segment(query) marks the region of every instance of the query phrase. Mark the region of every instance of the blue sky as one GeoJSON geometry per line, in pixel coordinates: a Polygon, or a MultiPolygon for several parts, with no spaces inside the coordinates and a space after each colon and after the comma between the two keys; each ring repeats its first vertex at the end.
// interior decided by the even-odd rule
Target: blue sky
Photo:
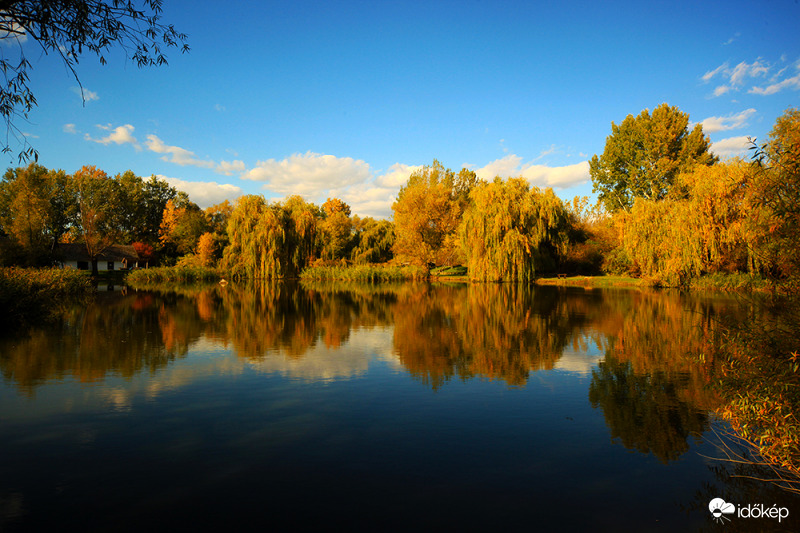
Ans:
{"type": "MultiPolygon", "coordinates": [[[[749,136],[764,140],[775,121],[788,107],[800,105],[800,5],[796,1],[744,2],[495,2],[463,0],[458,2],[226,2],[165,0],[163,19],[189,35],[190,54],[170,50],[167,67],[137,69],[118,49],[103,67],[94,56],[84,56],[77,68],[87,102],[81,103],[77,82],[56,57],[42,55],[30,38],[21,45],[32,64],[31,83],[39,104],[26,123],[17,124],[40,154],[40,164],[72,172],[89,163],[113,175],[129,169],[142,176],[162,176],[203,207],[244,194],[261,194],[276,200],[295,193],[320,204],[328,197],[342,197],[358,215],[389,217],[396,193],[413,170],[436,159],[456,171],[465,165],[484,177],[523,175],[535,186],[552,186],[559,196],[592,195],[587,160],[602,151],[612,123],[667,102],[690,114],[692,122],[701,122],[720,156],[746,155],[744,140],[749,136]]],[[[16,45],[4,40],[2,53],[13,54],[16,45]]],[[[6,166],[16,166],[16,157],[7,156],[6,166]]]]}

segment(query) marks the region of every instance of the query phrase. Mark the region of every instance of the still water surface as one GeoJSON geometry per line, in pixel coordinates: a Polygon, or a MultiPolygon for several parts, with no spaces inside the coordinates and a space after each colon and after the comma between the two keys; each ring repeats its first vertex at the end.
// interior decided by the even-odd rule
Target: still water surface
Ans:
{"type": "Polygon", "coordinates": [[[712,388],[714,361],[700,360],[706,330],[716,314],[742,305],[734,299],[661,292],[499,285],[321,285],[236,286],[100,293],[94,303],[67,309],[59,322],[0,340],[0,530],[162,531],[222,530],[381,530],[706,531],[799,530],[800,501],[764,484],[733,477],[718,448],[716,433],[726,429],[712,414],[719,401],[712,388]],[[778,525],[773,519],[715,524],[707,505],[715,496],[731,501],[787,506],[792,516],[778,525]]]}

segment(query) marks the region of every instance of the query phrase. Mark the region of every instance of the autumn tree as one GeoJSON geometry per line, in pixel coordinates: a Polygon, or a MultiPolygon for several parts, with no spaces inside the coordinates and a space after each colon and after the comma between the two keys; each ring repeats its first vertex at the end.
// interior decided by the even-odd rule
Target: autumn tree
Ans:
{"type": "Polygon", "coordinates": [[[569,221],[569,214],[561,201],[549,188],[543,191],[537,188],[531,188],[524,178],[510,178],[504,181],[498,177],[491,183],[483,182],[473,189],[470,195],[472,202],[465,214],[459,231],[470,275],[473,279],[489,281],[532,281],[537,270],[554,266],[553,252],[563,250],[569,221]]]}
{"type": "Polygon", "coordinates": [[[230,244],[224,251],[221,266],[235,276],[255,279],[280,278],[284,272],[283,260],[286,237],[283,219],[283,211],[279,205],[269,205],[262,195],[247,195],[239,198],[228,222],[228,233],[230,244]]]}
{"type": "Polygon", "coordinates": [[[352,239],[353,224],[350,217],[351,209],[348,204],[337,198],[328,198],[322,206],[323,219],[321,225],[323,244],[322,248],[323,258],[327,260],[339,260],[347,257],[352,239]]]}
{"type": "Polygon", "coordinates": [[[282,203],[275,206],[276,211],[281,217],[284,228],[285,242],[283,248],[282,271],[286,274],[297,275],[318,256],[321,212],[318,206],[305,200],[295,194],[282,203]]]}
{"type": "Polygon", "coordinates": [[[23,42],[27,36],[36,41],[40,52],[56,54],[81,85],[75,68],[86,53],[97,55],[101,64],[106,64],[106,55],[115,47],[121,48],[137,67],[163,65],[168,61],[163,50],[172,47],[180,48],[184,52],[188,51],[187,36],[161,20],[162,0],[146,0],[139,2],[132,0],[19,0],[0,2],[0,34],[13,46],[12,38],[16,37],[16,58],[13,49],[7,49],[0,57],[0,112],[7,125],[7,138],[2,144],[2,152],[11,152],[8,135],[14,135],[22,145],[20,160],[39,157],[13,122],[19,118],[26,120],[30,111],[38,104],[29,83],[29,73],[34,66],[26,57],[23,42]]]}
{"type": "Polygon", "coordinates": [[[97,275],[97,258],[108,248],[119,240],[122,234],[122,215],[120,205],[120,192],[118,182],[112,179],[103,171],[93,166],[85,166],[73,174],[77,193],[79,209],[76,228],[79,238],[84,243],[92,265],[92,274],[97,275]]]}
{"type": "Polygon", "coordinates": [[[207,231],[208,227],[207,221],[204,213],[197,205],[178,194],[177,200],[169,200],[164,210],[160,227],[159,240],[170,254],[184,255],[194,253],[200,236],[207,231]]]}
{"type": "Polygon", "coordinates": [[[594,155],[590,161],[590,173],[593,183],[593,192],[598,193],[598,198],[611,213],[621,210],[631,211],[635,197],[657,201],[666,198],[672,189],[676,178],[682,172],[689,171],[695,165],[713,165],[718,159],[709,151],[710,141],[698,123],[689,131],[689,115],[672,106],[661,104],[651,113],[646,109],[636,117],[628,115],[619,126],[612,122],[612,134],[607,137],[603,155],[594,155]]]}
{"type": "Polygon", "coordinates": [[[456,231],[461,220],[470,191],[477,181],[475,174],[465,168],[457,175],[451,170],[446,168],[435,159],[433,164],[412,173],[406,185],[401,188],[392,207],[395,227],[394,255],[400,260],[425,266],[429,265],[456,264],[461,257],[456,231]]]}
{"type": "Polygon", "coordinates": [[[762,242],[756,251],[763,265],[770,269],[768,273],[784,277],[800,275],[800,248],[797,244],[800,240],[800,111],[796,108],[789,108],[778,118],[769,135],[768,141],[760,146],[754,146],[753,160],[755,164],[757,180],[755,195],[757,205],[769,210],[765,223],[769,230],[769,239],[762,242]]]}
{"type": "Polygon", "coordinates": [[[392,257],[392,249],[395,234],[393,224],[387,220],[376,220],[371,217],[359,218],[356,214],[353,218],[354,233],[353,238],[353,247],[351,253],[351,260],[356,264],[371,263],[379,263],[389,261],[392,257]]]}

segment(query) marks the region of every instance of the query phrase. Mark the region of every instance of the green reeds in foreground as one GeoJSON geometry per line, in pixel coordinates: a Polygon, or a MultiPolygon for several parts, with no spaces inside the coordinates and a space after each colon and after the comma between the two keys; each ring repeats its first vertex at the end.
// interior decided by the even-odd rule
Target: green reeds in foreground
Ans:
{"type": "Polygon", "coordinates": [[[300,275],[301,280],[339,280],[373,282],[416,280],[426,279],[428,275],[426,270],[417,266],[394,266],[372,265],[356,265],[352,266],[318,266],[306,268],[300,275]]]}
{"type": "Polygon", "coordinates": [[[221,276],[218,270],[197,266],[176,266],[172,267],[158,267],[131,271],[126,278],[126,282],[135,285],[144,285],[164,283],[182,283],[211,282],[219,280],[221,276]]]}
{"type": "Polygon", "coordinates": [[[0,328],[7,328],[46,319],[62,304],[65,297],[90,295],[94,292],[89,272],[61,268],[27,269],[13,267],[11,268],[0,268],[0,308],[9,317],[0,324],[0,328]]]}

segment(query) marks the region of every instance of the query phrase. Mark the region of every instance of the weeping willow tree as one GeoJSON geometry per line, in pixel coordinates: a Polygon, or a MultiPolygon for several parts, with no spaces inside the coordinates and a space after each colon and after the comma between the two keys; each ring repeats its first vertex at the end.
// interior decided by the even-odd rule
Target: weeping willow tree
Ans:
{"type": "Polygon", "coordinates": [[[506,182],[497,177],[492,183],[482,182],[474,188],[470,194],[471,205],[466,212],[459,230],[460,241],[466,255],[470,276],[474,279],[488,281],[532,281],[537,270],[542,268],[547,260],[552,260],[553,253],[562,250],[565,244],[569,215],[564,205],[551,189],[542,190],[530,187],[524,178],[509,178],[506,182]]]}
{"type": "Polygon", "coordinates": [[[657,201],[637,199],[630,214],[625,217],[622,244],[624,250],[643,274],[668,285],[687,285],[691,279],[709,273],[759,270],[760,266],[757,256],[753,252],[754,248],[764,237],[766,229],[763,221],[765,213],[754,201],[753,168],[742,161],[735,160],[711,167],[699,166],[680,176],[676,182],[686,194],[686,198],[657,201]]]}
{"type": "Polygon", "coordinates": [[[306,201],[297,194],[288,198],[281,206],[283,211],[285,231],[285,245],[284,272],[291,275],[298,274],[318,257],[320,246],[319,236],[320,232],[319,224],[321,216],[320,208],[314,204],[306,201]]]}
{"type": "Polygon", "coordinates": [[[262,195],[247,195],[239,199],[228,221],[228,233],[230,244],[224,251],[221,267],[235,277],[244,277],[254,279],[279,278],[283,275],[285,266],[282,261],[286,239],[286,232],[284,226],[284,212],[280,205],[269,205],[262,195]]]}

